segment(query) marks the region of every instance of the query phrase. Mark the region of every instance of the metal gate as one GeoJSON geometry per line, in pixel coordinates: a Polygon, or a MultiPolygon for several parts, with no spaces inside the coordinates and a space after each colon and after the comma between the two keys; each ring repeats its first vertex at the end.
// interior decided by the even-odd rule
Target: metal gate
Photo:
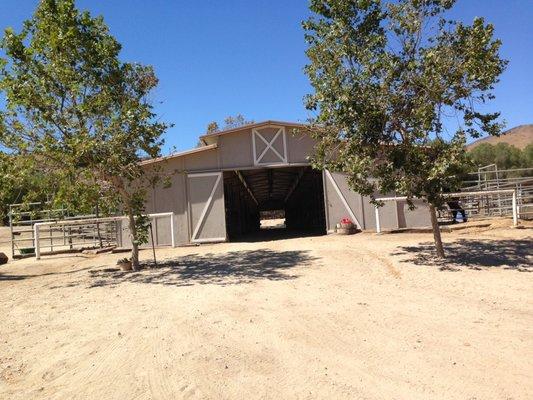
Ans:
{"type": "Polygon", "coordinates": [[[226,240],[225,210],[224,205],[223,176],[223,172],[214,172],[210,173],[193,173],[187,175],[189,220],[191,236],[191,242],[201,243],[204,242],[217,242],[226,240]]]}

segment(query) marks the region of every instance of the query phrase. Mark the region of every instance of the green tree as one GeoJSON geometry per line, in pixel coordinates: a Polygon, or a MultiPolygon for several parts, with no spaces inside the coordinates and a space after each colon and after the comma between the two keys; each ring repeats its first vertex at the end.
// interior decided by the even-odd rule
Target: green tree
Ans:
{"type": "Polygon", "coordinates": [[[475,167],[480,167],[489,165],[494,163],[496,158],[495,153],[495,149],[493,145],[488,143],[483,143],[472,149],[469,153],[469,157],[475,167]]]}
{"type": "Polygon", "coordinates": [[[495,158],[494,162],[498,167],[503,169],[520,168],[523,163],[521,150],[517,148],[506,143],[499,143],[494,146],[495,150],[495,158]]]}
{"type": "Polygon", "coordinates": [[[206,130],[206,134],[214,133],[220,130],[217,122],[215,121],[213,121],[209,123],[206,130]]]}
{"type": "Polygon", "coordinates": [[[469,156],[476,167],[486,166],[492,164],[496,164],[499,169],[509,169],[526,167],[527,162],[524,160],[527,158],[526,151],[523,151],[507,143],[499,143],[495,145],[488,143],[482,143],[469,152],[469,156]]]}
{"type": "Polygon", "coordinates": [[[254,123],[254,120],[248,120],[241,114],[237,114],[234,116],[227,116],[224,120],[224,122],[221,129],[217,121],[212,121],[207,125],[206,134],[214,133],[221,130],[225,130],[237,128],[245,125],[254,123]]]}
{"type": "Polygon", "coordinates": [[[254,121],[252,120],[246,120],[246,119],[242,114],[238,114],[234,116],[229,116],[224,119],[224,128],[222,129],[232,129],[240,127],[245,125],[254,123],[254,121]]]}
{"type": "MultiPolygon", "coordinates": [[[[246,120],[242,114],[238,114],[234,116],[229,116],[224,119],[224,124],[222,130],[232,129],[249,124],[255,123],[253,120],[246,120]]],[[[205,134],[210,134],[215,133],[221,130],[217,121],[211,121],[207,126],[205,134]]],[[[204,145],[203,140],[198,140],[196,147],[200,147],[204,145]]]]}
{"type": "Polygon", "coordinates": [[[523,167],[526,168],[533,168],[533,144],[529,144],[522,150],[523,156],[523,167]]]}
{"type": "Polygon", "coordinates": [[[47,199],[40,190],[45,186],[45,182],[50,176],[36,169],[32,159],[28,157],[21,157],[11,153],[0,151],[0,220],[6,224],[10,204],[19,203],[30,201],[43,201],[47,199]]]}
{"type": "MultiPolygon", "coordinates": [[[[144,157],[154,157],[160,155],[161,135],[169,125],[156,120],[148,95],[158,82],[152,67],[120,62],[119,55],[121,46],[110,34],[101,16],[94,18],[87,12],[78,12],[73,0],[42,0],[32,18],[26,21],[20,34],[8,28],[1,44],[6,55],[0,69],[0,88],[6,95],[6,108],[1,114],[3,144],[21,154],[28,153],[44,168],[53,169],[60,182],[54,200],[69,205],[75,203],[79,207],[94,205],[99,198],[105,199],[108,208],[119,207],[127,214],[132,244],[132,264],[138,268],[138,245],[146,240],[146,220],[143,207],[146,187],[143,183],[150,180],[139,161],[144,157]]],[[[151,171],[155,179],[158,171],[151,171]]]]}
{"type": "Polygon", "coordinates": [[[307,108],[318,111],[313,131],[318,141],[315,165],[346,172],[352,189],[365,195],[394,192],[412,199],[418,197],[428,200],[438,257],[445,257],[435,211],[443,203],[442,188],[455,186],[457,172],[465,162],[464,144],[467,136],[478,137],[483,131],[496,136],[501,130],[497,113],[482,114],[476,106],[493,98],[491,91],[506,64],[499,56],[500,41],[493,38],[493,26],[478,17],[469,25],[444,19],[443,14],[454,5],[455,0],[401,0],[388,2],[377,0],[311,0],[310,7],[314,15],[303,23],[309,48],[306,53],[310,61],[305,70],[315,91],[305,99],[307,108]],[[452,134],[445,131],[443,121],[447,114],[462,122],[462,127],[452,134]]]}
{"type": "Polygon", "coordinates": [[[473,169],[490,165],[495,164],[498,172],[494,169],[485,170],[486,177],[494,179],[510,178],[530,175],[529,171],[520,169],[533,167],[533,145],[528,145],[522,150],[507,143],[499,143],[495,145],[488,143],[482,143],[477,146],[468,152],[468,157],[472,165],[473,169]]]}

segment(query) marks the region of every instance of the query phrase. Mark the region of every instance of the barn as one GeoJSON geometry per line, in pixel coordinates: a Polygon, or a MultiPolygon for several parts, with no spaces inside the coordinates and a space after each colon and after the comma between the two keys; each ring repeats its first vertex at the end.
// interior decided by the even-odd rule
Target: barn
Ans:
{"type": "MultiPolygon", "coordinates": [[[[360,230],[375,230],[375,207],[364,197],[350,190],[342,173],[314,170],[309,163],[309,157],[313,152],[315,141],[307,134],[305,124],[275,121],[265,121],[200,136],[200,146],[194,149],[142,162],[145,169],[156,167],[171,180],[165,184],[161,183],[151,188],[147,196],[146,211],[154,216],[155,238],[157,245],[170,245],[241,240],[251,234],[260,230],[260,216],[263,211],[282,210],[285,216],[286,229],[297,234],[325,234],[334,232],[337,223],[344,217],[349,217],[360,230]]],[[[382,229],[391,229],[429,225],[429,215],[426,207],[422,206],[410,212],[404,201],[387,203],[380,211],[382,229]]]]}

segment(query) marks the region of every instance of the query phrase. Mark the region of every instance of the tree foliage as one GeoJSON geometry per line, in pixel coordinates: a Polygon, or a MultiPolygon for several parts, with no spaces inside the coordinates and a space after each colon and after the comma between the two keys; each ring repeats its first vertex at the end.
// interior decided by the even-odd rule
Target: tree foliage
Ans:
{"type": "Polygon", "coordinates": [[[122,46],[113,38],[101,17],[94,18],[87,12],[77,11],[73,0],[42,0],[32,18],[26,21],[20,34],[8,28],[1,44],[6,56],[2,63],[0,73],[0,88],[6,95],[6,108],[1,114],[3,144],[21,156],[30,155],[44,168],[54,170],[59,183],[54,200],[63,204],[81,207],[94,204],[98,198],[105,199],[109,208],[116,206],[122,209],[129,217],[133,245],[132,262],[137,265],[137,249],[143,229],[144,188],[141,182],[145,172],[139,162],[143,156],[154,157],[159,155],[162,142],[161,135],[169,125],[156,120],[148,95],[158,82],[152,67],[121,62],[118,55],[122,46]]]}
{"type": "Polygon", "coordinates": [[[12,153],[0,152],[0,221],[6,224],[10,205],[11,204],[33,201],[39,202],[46,201],[47,197],[43,190],[44,187],[53,183],[53,175],[40,170],[35,164],[34,160],[30,157],[20,157],[12,153]]]}
{"type": "Polygon", "coordinates": [[[232,129],[249,124],[251,124],[255,122],[252,120],[248,120],[241,114],[237,114],[234,116],[229,116],[224,119],[224,129],[232,129]]]}
{"type": "Polygon", "coordinates": [[[404,0],[394,1],[366,0],[311,0],[310,7],[314,15],[303,23],[308,44],[307,55],[310,61],[305,70],[315,91],[305,99],[307,108],[317,112],[313,130],[318,143],[314,162],[317,166],[346,172],[352,189],[365,195],[393,192],[411,198],[418,197],[428,200],[432,210],[444,203],[441,189],[456,186],[454,178],[465,162],[464,145],[467,137],[478,137],[484,132],[495,136],[500,133],[499,113],[481,113],[479,105],[493,98],[492,90],[507,62],[499,57],[500,41],[493,38],[493,26],[478,17],[469,25],[445,19],[444,15],[454,4],[455,0],[404,0]],[[448,115],[461,122],[461,127],[454,132],[447,132],[445,120],[448,115]]]}
{"type": "Polygon", "coordinates": [[[482,143],[477,146],[468,153],[468,155],[475,167],[482,167],[495,163],[500,170],[506,169],[527,168],[533,167],[533,144],[528,145],[522,150],[507,143],[499,143],[495,145],[488,143],[482,143]]]}
{"type": "Polygon", "coordinates": [[[213,121],[208,124],[206,131],[207,134],[214,133],[220,130],[220,129],[217,122],[215,121],[213,121]]]}
{"type": "Polygon", "coordinates": [[[243,115],[239,113],[234,116],[227,116],[224,120],[224,122],[221,129],[218,122],[214,121],[210,122],[207,127],[206,132],[208,134],[217,132],[221,130],[225,130],[237,128],[245,125],[254,123],[254,120],[247,120],[243,115]]]}

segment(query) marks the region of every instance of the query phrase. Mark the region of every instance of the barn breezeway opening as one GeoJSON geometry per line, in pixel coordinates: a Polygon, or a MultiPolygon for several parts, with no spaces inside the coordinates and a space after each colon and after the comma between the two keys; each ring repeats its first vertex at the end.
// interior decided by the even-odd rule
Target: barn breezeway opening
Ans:
{"type": "Polygon", "coordinates": [[[263,240],[282,238],[293,236],[319,235],[326,234],[326,227],[322,173],[307,166],[300,167],[266,168],[244,170],[228,171],[224,172],[224,189],[226,220],[226,229],[229,240],[234,241],[263,240]],[[269,226],[269,215],[278,216],[283,215],[284,223],[276,229],[260,229],[269,226]]]}
{"type": "Polygon", "coordinates": [[[260,211],[260,230],[275,229],[286,229],[285,220],[285,210],[281,209],[280,210],[260,211]]]}

